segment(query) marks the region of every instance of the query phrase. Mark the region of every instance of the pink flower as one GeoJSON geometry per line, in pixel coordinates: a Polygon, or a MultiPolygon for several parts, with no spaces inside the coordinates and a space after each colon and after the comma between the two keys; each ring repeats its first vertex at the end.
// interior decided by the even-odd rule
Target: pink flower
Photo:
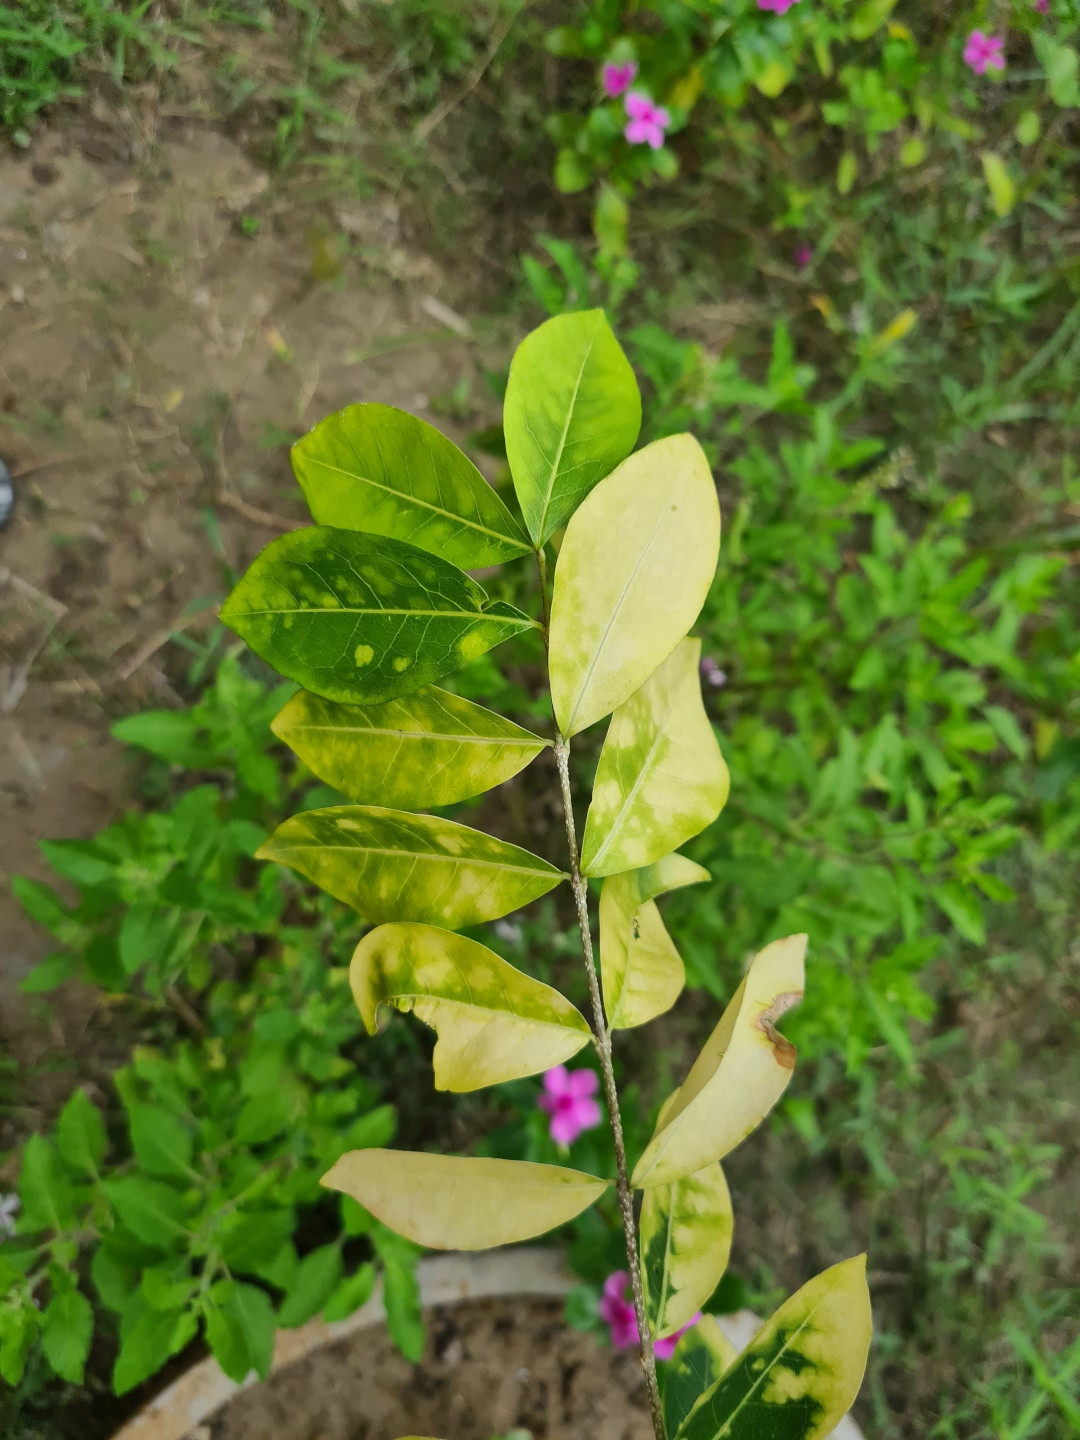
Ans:
{"type": "Polygon", "coordinates": [[[602,71],[602,86],[608,96],[612,98],[616,98],[627,90],[636,76],[638,68],[636,62],[631,60],[621,64],[609,63],[604,65],[602,71]]]}
{"type": "Polygon", "coordinates": [[[1002,71],[1006,67],[1003,52],[1004,42],[1002,38],[988,35],[977,29],[970,33],[963,51],[963,61],[978,75],[983,75],[988,68],[1002,71]]]}
{"type": "MultiPolygon", "coordinates": [[[[622,1349],[637,1345],[640,1340],[633,1303],[627,1296],[630,1275],[625,1271],[618,1271],[609,1276],[605,1282],[598,1310],[601,1319],[609,1325],[611,1342],[616,1349],[622,1349]]],[[[670,1360],[678,1339],[702,1317],[698,1311],[686,1324],[674,1334],[656,1341],[654,1345],[655,1356],[659,1360],[670,1360]]]]}
{"type": "Polygon", "coordinates": [[[1034,0],[1034,8],[1039,14],[1049,14],[1050,6],[1049,0],[1034,0]]]}
{"type": "Polygon", "coordinates": [[[712,657],[704,656],[700,663],[700,672],[703,679],[714,688],[722,688],[727,682],[726,673],[720,668],[712,657]]]}
{"type": "Polygon", "coordinates": [[[646,143],[654,150],[660,149],[664,142],[666,127],[670,124],[671,116],[667,109],[655,105],[649,97],[639,92],[631,92],[626,95],[624,104],[629,121],[624,130],[625,139],[632,144],[646,143]]]}
{"type": "Polygon", "coordinates": [[[551,1137],[557,1144],[570,1145],[582,1133],[601,1124],[603,1115],[595,1096],[599,1083],[598,1075],[588,1068],[571,1072],[561,1065],[548,1070],[543,1077],[544,1094],[539,1097],[537,1104],[551,1115],[549,1131],[551,1137]]]}
{"type": "Polygon", "coordinates": [[[757,0],[758,8],[763,11],[770,11],[782,15],[786,13],[799,0],[757,0]]]}
{"type": "Polygon", "coordinates": [[[803,243],[798,246],[794,253],[794,259],[797,266],[801,269],[807,268],[813,260],[813,249],[809,244],[803,243]]]}

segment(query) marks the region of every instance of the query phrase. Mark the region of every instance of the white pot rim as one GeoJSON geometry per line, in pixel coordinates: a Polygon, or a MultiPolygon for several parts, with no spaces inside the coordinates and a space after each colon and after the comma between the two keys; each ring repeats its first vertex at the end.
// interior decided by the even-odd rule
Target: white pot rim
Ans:
{"type": "MultiPolygon", "coordinates": [[[[477,1253],[456,1253],[428,1256],[420,1260],[417,1271],[422,1307],[427,1308],[481,1299],[524,1297],[564,1297],[577,1282],[560,1251],[538,1246],[518,1246],[477,1253]]],[[[228,1378],[211,1355],[195,1365],[153,1398],[113,1436],[113,1440],[185,1440],[195,1427],[209,1420],[241,1391],[259,1383],[254,1371],[240,1383],[228,1378]]],[[[273,1375],[311,1354],[354,1333],[386,1322],[380,1289],[349,1318],[329,1324],[317,1318],[294,1330],[277,1331],[271,1369],[273,1375]]],[[[750,1311],[716,1318],[737,1349],[745,1347],[762,1322],[750,1311]]],[[[863,1440],[862,1433],[847,1416],[833,1433],[833,1440],[863,1440]]]]}

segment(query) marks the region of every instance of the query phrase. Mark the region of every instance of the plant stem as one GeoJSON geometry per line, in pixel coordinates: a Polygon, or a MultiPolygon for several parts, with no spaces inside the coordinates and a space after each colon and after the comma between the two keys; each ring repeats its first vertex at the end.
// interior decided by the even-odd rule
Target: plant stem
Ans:
{"type": "Polygon", "coordinates": [[[647,1318],[638,1255],[637,1234],[616,1085],[613,1073],[611,1039],[604,1012],[592,946],[586,883],[581,874],[570,788],[568,741],[556,730],[554,750],[559,775],[567,839],[571,863],[571,880],[591,999],[596,1048],[598,1053],[614,1146],[617,1171],[617,1194],[622,1218],[629,1273],[640,1343],[640,1357],[645,1376],[651,1415],[656,1440],[666,1440],[657,1380],[653,1340],[647,1318]]]}

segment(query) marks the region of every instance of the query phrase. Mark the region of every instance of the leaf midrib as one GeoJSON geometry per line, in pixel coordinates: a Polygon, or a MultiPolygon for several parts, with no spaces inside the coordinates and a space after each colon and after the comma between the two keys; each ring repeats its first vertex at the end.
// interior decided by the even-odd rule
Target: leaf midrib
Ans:
{"type": "Polygon", "coordinates": [[[426,731],[407,731],[391,728],[358,726],[302,725],[288,731],[292,735],[311,733],[329,733],[334,734],[392,736],[407,740],[430,740],[469,744],[508,745],[522,748],[547,747],[553,743],[538,737],[531,739],[512,737],[490,737],[478,735],[460,735],[426,731]]]}
{"type": "Polygon", "coordinates": [[[280,846],[276,855],[269,857],[277,859],[277,855],[295,851],[301,852],[313,849],[351,853],[361,851],[365,854],[387,856],[417,860],[462,864],[549,877],[556,875],[563,879],[567,878],[566,873],[553,868],[541,870],[520,865],[512,865],[498,861],[477,859],[467,856],[446,855],[424,851],[410,851],[399,848],[376,847],[357,844],[330,844],[313,840],[305,843],[280,846]]]}
{"type": "Polygon", "coordinates": [[[555,456],[550,465],[538,530],[538,544],[544,544],[546,522],[560,462],[562,458],[573,417],[574,411],[584,372],[601,327],[597,325],[585,351],[567,408],[566,418],[555,456]]]}
{"type": "MultiPolygon", "coordinates": [[[[526,554],[531,547],[525,542],[470,520],[417,497],[376,481],[365,475],[360,475],[320,459],[312,463],[332,472],[371,486],[433,513],[495,539],[502,540],[520,550],[520,554],[526,554]]],[[[492,491],[492,496],[498,501],[498,496],[492,491]]]]}

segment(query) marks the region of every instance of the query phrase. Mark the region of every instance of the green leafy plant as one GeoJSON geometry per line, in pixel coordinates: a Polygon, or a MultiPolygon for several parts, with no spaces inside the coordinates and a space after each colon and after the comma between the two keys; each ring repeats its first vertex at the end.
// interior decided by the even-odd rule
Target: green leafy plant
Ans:
{"type": "MultiPolygon", "coordinates": [[[[88,842],[44,842],[46,856],[79,897],[68,906],[52,888],[23,881],[19,889],[31,912],[54,928],[64,947],[30,974],[23,989],[37,996],[72,974],[98,984],[120,1029],[154,1041],[140,1044],[97,1105],[84,1088],[75,1090],[49,1133],[32,1135],[22,1150],[17,1193],[0,1200],[0,1378],[21,1391],[47,1374],[81,1383],[95,1332],[117,1346],[110,1379],[120,1395],[151,1376],[201,1331],[226,1373],[236,1379],[268,1370],[275,1328],[296,1326],[315,1316],[343,1319],[367,1299],[381,1274],[391,1332],[404,1354],[417,1359],[424,1342],[414,1270],[418,1250],[345,1197],[332,1202],[318,1179],[349,1146],[385,1145],[395,1133],[397,1115],[354,1055],[363,1030],[343,972],[326,957],[360,932],[355,920],[325,897],[308,897],[280,868],[252,866],[249,858],[288,790],[279,758],[268,750],[270,718],[294,687],[267,688],[228,654],[202,699],[186,712],[148,712],[117,723],[116,732],[171,764],[223,777],[217,785],[194,785],[170,806],[144,815],[133,811],[88,842]],[[162,943],[150,954],[127,949],[134,916],[143,937],[164,926],[162,943]]],[[[163,764],[150,781],[161,789],[163,764]]]]}
{"type": "MultiPolygon", "coordinates": [[[[863,1256],[833,1266],[785,1303],[737,1359],[706,1330],[691,1329],[675,1349],[676,1383],[661,1402],[653,1344],[692,1323],[721,1276],[731,1236],[731,1209],[719,1162],[760,1123],[787,1088],[796,1054],[776,1023],[803,995],[804,934],[778,939],[757,954],[685,1081],[668,1099],[635,1165],[627,1154],[612,1059],[613,1032],[639,1025],[670,1008],[682,988],[683,970],[653,897],[703,877],[676,849],[716,819],[728,795],[728,773],[701,698],[698,642],[687,639],[714,580],[721,532],[716,490],[705,454],[690,434],[668,435],[635,452],[642,409],[632,370],[601,312],[594,311],[553,318],[520,345],[510,369],[504,416],[507,453],[528,536],[493,493],[481,491],[467,461],[413,417],[379,406],[354,405],[324,421],[294,447],[294,463],[318,526],[279,538],[260,554],[228,598],[221,617],[275,669],[306,688],[276,725],[283,738],[299,737],[306,763],[361,803],[308,810],[279,826],[258,854],[288,864],[377,924],[356,946],[350,971],[353,994],[370,1033],[383,1007],[412,1012],[436,1031],[435,1086],[461,1092],[547,1070],[592,1043],[599,1061],[616,1160],[616,1187],[654,1431],[701,1440],[773,1433],[825,1437],[851,1405],[862,1376],[871,1332],[863,1256]],[[568,873],[504,840],[416,809],[506,778],[505,725],[496,714],[458,715],[433,683],[511,636],[539,632],[544,638],[555,727],[553,751],[565,819],[568,873]],[[563,996],[457,930],[503,917],[570,880],[591,1003],[591,1023],[563,996]],[[539,580],[539,619],[494,599],[456,567],[490,564],[493,545],[503,559],[533,551],[539,580]],[[569,761],[573,737],[611,716],[579,855],[569,761]],[[594,959],[588,881],[600,881],[600,972],[594,959]],[[551,586],[547,543],[565,525],[551,586]],[[644,1192],[639,1222],[633,1192],[644,1192]]],[[[322,1179],[408,1240],[433,1248],[477,1249],[524,1240],[578,1217],[610,1188],[607,1180],[560,1165],[371,1148],[346,1152],[322,1179]]],[[[512,771],[550,747],[539,737],[518,735],[512,771]]]]}

